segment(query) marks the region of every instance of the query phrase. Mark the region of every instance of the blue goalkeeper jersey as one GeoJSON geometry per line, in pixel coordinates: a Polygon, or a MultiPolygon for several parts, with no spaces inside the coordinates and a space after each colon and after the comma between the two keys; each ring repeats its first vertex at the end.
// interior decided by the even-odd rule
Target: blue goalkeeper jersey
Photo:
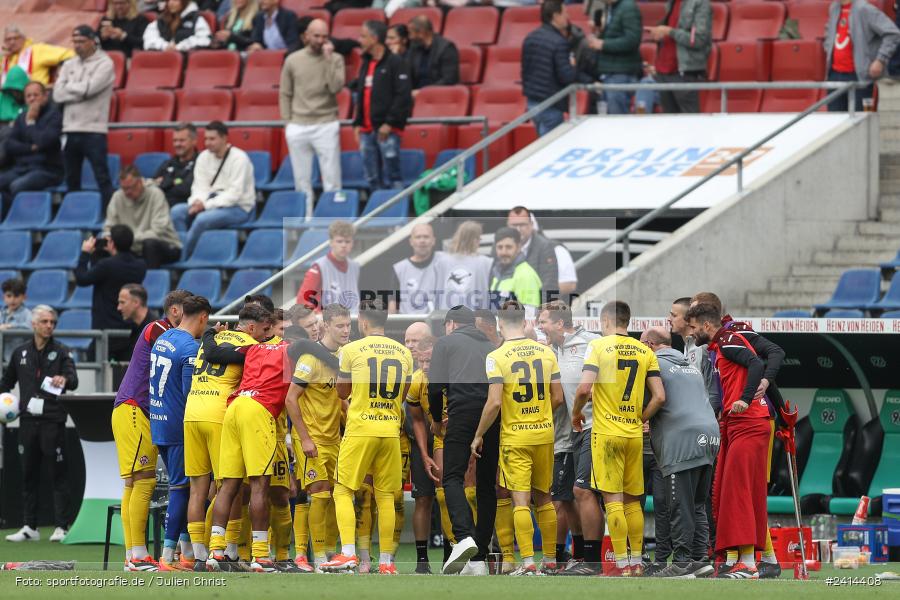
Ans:
{"type": "Polygon", "coordinates": [[[157,445],[167,445],[184,444],[183,430],[186,399],[190,390],[195,359],[198,353],[199,345],[189,332],[180,329],[173,328],[160,335],[152,347],[150,358],[149,396],[150,402],[150,421],[152,442],[157,445]]]}

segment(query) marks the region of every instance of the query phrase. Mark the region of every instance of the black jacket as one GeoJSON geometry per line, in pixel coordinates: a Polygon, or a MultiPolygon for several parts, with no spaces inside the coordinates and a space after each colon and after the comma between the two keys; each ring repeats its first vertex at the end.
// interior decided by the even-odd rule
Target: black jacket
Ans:
{"type": "MultiPolygon", "coordinates": [[[[131,329],[131,325],[124,321],[117,309],[118,294],[123,285],[130,283],[142,284],[147,269],[144,260],[129,252],[122,252],[109,257],[91,261],[91,254],[82,252],[74,274],[77,285],[82,286],[93,285],[92,312],[92,329],[131,329]]],[[[125,337],[124,346],[129,342],[125,337]]]]}
{"type": "Polygon", "coordinates": [[[416,89],[430,85],[455,85],[459,83],[459,53],[454,43],[440,35],[435,34],[430,48],[426,49],[421,43],[413,44],[409,49],[407,58],[413,83],[413,88],[416,89]],[[424,60],[425,64],[425,73],[422,72],[422,64],[424,60]]]}
{"type": "Polygon", "coordinates": [[[101,20],[101,27],[104,22],[109,22],[113,27],[122,29],[126,36],[123,40],[101,39],[101,48],[106,51],[118,51],[123,52],[129,58],[136,49],[138,51],[143,50],[143,34],[149,23],[149,21],[144,14],[140,13],[133,19],[109,19],[105,17],[101,20]]]}
{"type": "MultiPolygon", "coordinates": [[[[292,48],[298,41],[299,36],[298,29],[298,21],[297,16],[293,11],[280,7],[275,17],[275,23],[285,43],[286,48],[292,48]]],[[[257,43],[265,46],[264,37],[266,14],[260,11],[253,19],[253,26],[251,36],[253,43],[257,43]]]]}
{"type": "Polygon", "coordinates": [[[558,292],[559,288],[558,279],[558,268],[555,250],[555,243],[538,232],[533,232],[525,259],[538,274],[541,279],[544,296],[550,291],[558,292]]]}
{"type": "MultiPolygon", "coordinates": [[[[521,76],[523,87],[523,93],[528,100],[538,102],[545,100],[567,86],[575,82],[578,74],[570,61],[570,43],[553,25],[543,24],[539,28],[528,34],[524,41],[522,51],[521,76]]],[[[566,99],[562,99],[555,107],[561,110],[567,110],[566,99]]]]}
{"type": "MultiPolygon", "coordinates": [[[[411,91],[411,82],[407,66],[400,57],[386,50],[381,60],[377,64],[373,76],[370,106],[372,128],[376,129],[386,123],[397,129],[403,129],[410,115],[412,102],[411,91]]],[[[353,86],[357,97],[355,109],[354,125],[362,127],[364,123],[363,110],[363,98],[367,73],[372,59],[371,54],[364,54],[358,77],[353,86]]]]}
{"type": "Polygon", "coordinates": [[[187,201],[190,196],[197,153],[190,161],[183,162],[177,157],[173,157],[162,164],[153,177],[162,179],[159,185],[165,196],[170,206],[187,201]]]}
{"type": "Polygon", "coordinates": [[[60,142],[62,126],[62,111],[49,102],[41,110],[36,122],[32,126],[26,123],[27,107],[14,121],[9,137],[6,142],[6,152],[16,166],[26,166],[31,168],[58,172],[62,175],[62,158],[60,142]],[[32,150],[32,146],[37,146],[36,150],[32,150]]]}
{"type": "MultiPolygon", "coordinates": [[[[496,349],[486,336],[472,325],[462,325],[451,333],[438,339],[433,348],[431,367],[429,373],[428,393],[430,398],[441,398],[443,392],[447,391],[447,406],[448,416],[452,419],[454,415],[480,415],[487,398],[489,386],[485,366],[487,355],[496,349]]],[[[442,407],[440,402],[432,402],[430,408],[433,419],[438,422],[442,421],[442,407]]]]}
{"type": "Polygon", "coordinates": [[[58,401],[58,397],[40,389],[45,377],[65,376],[66,380],[65,390],[73,391],[79,386],[75,364],[68,347],[51,337],[43,349],[38,351],[33,338],[15,348],[0,380],[0,393],[10,392],[18,382],[21,416],[22,420],[43,420],[55,422],[65,422],[67,414],[58,401]],[[25,411],[29,401],[33,396],[45,400],[42,415],[36,417],[25,411]]]}

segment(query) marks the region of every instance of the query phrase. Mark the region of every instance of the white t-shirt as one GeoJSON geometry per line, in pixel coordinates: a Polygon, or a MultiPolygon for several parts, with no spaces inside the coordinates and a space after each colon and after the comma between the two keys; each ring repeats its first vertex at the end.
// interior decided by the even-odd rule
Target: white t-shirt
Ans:
{"type": "Polygon", "coordinates": [[[558,244],[554,248],[557,261],[558,277],[558,282],[564,283],[568,283],[572,282],[577,283],[578,279],[575,265],[571,255],[565,246],[558,244]]]}

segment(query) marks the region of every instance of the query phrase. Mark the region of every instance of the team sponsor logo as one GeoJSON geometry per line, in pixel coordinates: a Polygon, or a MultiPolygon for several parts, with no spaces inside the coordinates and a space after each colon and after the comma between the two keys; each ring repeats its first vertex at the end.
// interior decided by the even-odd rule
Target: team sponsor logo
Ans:
{"type": "Polygon", "coordinates": [[[488,356],[486,360],[486,371],[489,372],[493,371],[496,367],[496,363],[495,359],[489,356],[488,356]]]}
{"type": "Polygon", "coordinates": [[[48,355],[48,361],[53,361],[57,358],[58,354],[56,351],[51,351],[48,355]]]}
{"type": "Polygon", "coordinates": [[[871,356],[870,361],[873,366],[877,368],[883,368],[887,366],[887,362],[885,358],[881,356],[871,356]]]}
{"type": "Polygon", "coordinates": [[[616,559],[614,551],[612,549],[608,549],[605,554],[603,559],[607,562],[612,562],[616,559]]]}
{"type": "Polygon", "coordinates": [[[833,366],[833,362],[830,357],[824,356],[817,357],[817,362],[820,367],[827,369],[831,369],[833,366]]]}
{"type": "Polygon", "coordinates": [[[308,375],[311,374],[311,368],[309,365],[305,364],[302,364],[298,365],[297,370],[308,375]]]}
{"type": "Polygon", "coordinates": [[[825,403],[834,404],[843,402],[843,398],[839,396],[833,396],[835,397],[827,396],[823,396],[816,399],[821,403],[825,403]]]}
{"type": "Polygon", "coordinates": [[[700,434],[699,436],[698,434],[697,442],[700,447],[705,447],[708,443],[708,437],[704,434],[700,434]]]}

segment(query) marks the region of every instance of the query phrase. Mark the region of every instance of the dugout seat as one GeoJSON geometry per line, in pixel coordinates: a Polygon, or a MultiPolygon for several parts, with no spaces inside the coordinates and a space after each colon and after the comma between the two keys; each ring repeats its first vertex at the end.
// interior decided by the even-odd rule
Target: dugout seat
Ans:
{"type": "Polygon", "coordinates": [[[496,44],[498,46],[521,48],[526,36],[541,25],[540,16],[540,6],[514,6],[506,8],[502,15],[498,37],[496,44]]]}
{"type": "Polygon", "coordinates": [[[880,296],[881,276],[877,269],[851,269],[843,273],[830,300],[823,304],[816,305],[814,310],[818,313],[835,308],[864,308],[878,301],[880,296]]]}
{"type": "Polygon", "coordinates": [[[885,488],[896,487],[897,477],[897,467],[900,462],[900,390],[895,389],[886,391],[879,417],[884,436],[880,459],[876,470],[869,485],[868,494],[872,500],[870,511],[870,515],[882,515],[882,493],[885,488]]]}
{"type": "Polygon", "coordinates": [[[202,233],[194,248],[190,257],[186,260],[173,263],[170,267],[176,269],[198,269],[228,266],[238,255],[238,232],[234,230],[207,230],[202,233]]]}
{"type": "MultiPolygon", "coordinates": [[[[91,329],[91,311],[88,309],[70,309],[64,311],[59,314],[58,321],[56,328],[57,332],[64,332],[68,330],[86,330],[91,329]]],[[[93,339],[90,337],[72,337],[59,335],[62,342],[71,349],[86,352],[91,346],[93,339]]]]}
{"type": "Polygon", "coordinates": [[[218,89],[184,89],[176,93],[178,101],[178,108],[176,114],[176,121],[210,121],[215,120],[230,121],[234,106],[234,96],[230,90],[218,89]]]}
{"type": "Polygon", "coordinates": [[[522,46],[492,46],[487,48],[484,72],[484,81],[486,86],[518,84],[521,80],[522,46]]]}
{"type": "Polygon", "coordinates": [[[92,308],[93,300],[93,286],[76,286],[72,293],[66,301],[60,308],[69,309],[88,309],[92,308]]]}
{"type": "Polygon", "coordinates": [[[282,229],[257,229],[250,232],[239,256],[228,265],[238,269],[264,268],[273,268],[280,269],[284,266],[283,262],[284,254],[284,237],[282,229]]]}
{"type": "MultiPolygon", "coordinates": [[[[409,212],[409,197],[405,196],[361,226],[364,229],[370,229],[399,227],[404,225],[408,222],[409,212]]],[[[380,207],[397,194],[401,190],[378,190],[373,193],[369,197],[362,215],[365,216],[380,207]]]]}
{"type": "MultiPolygon", "coordinates": [[[[298,241],[298,242],[286,264],[290,264],[299,259],[323,243],[327,243],[329,238],[327,229],[311,229],[303,232],[298,241]]],[[[305,262],[304,266],[307,266],[320,257],[325,255],[328,251],[328,245],[315,255],[309,260],[305,262]]]]}
{"type": "MultiPolygon", "coordinates": [[[[22,230],[24,231],[0,231],[0,269],[3,269],[4,276],[7,275],[6,269],[20,269],[31,260],[32,254],[32,244],[30,231],[22,230]]],[[[5,278],[16,277],[14,275],[5,278]]]]}
{"type": "Polygon", "coordinates": [[[805,40],[814,40],[825,37],[825,27],[828,19],[830,3],[824,2],[811,2],[808,0],[793,0],[786,2],[787,18],[793,19],[797,21],[801,38],[805,40]]]}
{"type": "Polygon", "coordinates": [[[893,310],[900,309],[900,277],[892,277],[892,279],[889,287],[883,298],[867,306],[868,310],[877,311],[893,310]]]}
{"type": "MultiPolygon", "coordinates": [[[[468,85],[481,83],[482,79],[483,59],[483,51],[480,47],[472,46],[463,46],[458,48],[459,53],[460,71],[460,83],[468,85]]],[[[422,90],[428,89],[427,87],[422,90]]]]}
{"type": "Polygon", "coordinates": [[[167,269],[148,269],[142,284],[147,291],[148,297],[148,307],[156,309],[162,309],[164,305],[165,297],[171,290],[171,272],[167,269]]]}
{"type": "Polygon", "coordinates": [[[361,26],[367,21],[373,20],[378,21],[385,22],[385,17],[384,13],[381,9],[363,8],[346,8],[337,12],[334,16],[331,27],[331,37],[334,38],[358,39],[361,26]]]}
{"type": "Polygon", "coordinates": [[[465,46],[493,44],[497,37],[498,27],[500,20],[500,12],[496,7],[490,6],[456,7],[450,10],[446,17],[443,35],[454,42],[460,49],[465,46]]]}
{"type": "Polygon", "coordinates": [[[184,59],[182,52],[172,51],[135,51],[132,56],[125,88],[127,90],[151,90],[160,88],[173,89],[180,87],[182,76],[184,59]]]}
{"type": "Polygon", "coordinates": [[[279,229],[285,227],[284,219],[301,219],[305,217],[306,211],[306,197],[304,193],[292,190],[281,190],[273,192],[269,195],[258,217],[255,221],[241,225],[241,229],[260,229],[264,228],[279,229]]]}
{"type": "Polygon", "coordinates": [[[226,88],[232,88],[237,86],[240,74],[241,61],[239,52],[217,50],[193,50],[188,55],[188,61],[184,76],[183,87],[191,89],[226,88]]]}
{"type": "Polygon", "coordinates": [[[860,429],[847,465],[840,475],[835,474],[834,496],[828,496],[823,499],[820,511],[838,515],[854,515],[860,496],[868,494],[871,483],[881,455],[885,432],[879,419],[875,418],[864,425],[860,429]]]}
{"type": "Polygon", "coordinates": [[[46,269],[33,272],[27,280],[25,305],[31,308],[40,304],[45,304],[55,307],[63,305],[65,301],[68,288],[68,274],[66,270],[60,269],[46,269]]]}
{"type": "MultiPolygon", "coordinates": [[[[222,296],[211,303],[215,309],[219,309],[238,299],[243,298],[248,291],[254,288],[272,275],[271,271],[263,269],[242,269],[237,271],[233,274],[225,291],[222,296]]],[[[271,296],[272,290],[271,285],[264,289],[261,293],[271,296]]],[[[281,268],[281,263],[277,268],[281,268]]]]}
{"type": "Polygon", "coordinates": [[[136,156],[133,164],[140,172],[143,178],[153,178],[161,165],[170,159],[172,156],[165,152],[146,152],[136,156]]]}
{"type": "Polygon", "coordinates": [[[199,269],[191,269],[184,271],[179,280],[176,289],[190,290],[193,294],[203,296],[207,298],[217,298],[221,290],[221,280],[219,268],[201,268],[199,269]]]}
{"type": "Polygon", "coordinates": [[[15,197],[6,218],[0,226],[1,230],[38,230],[50,223],[51,211],[51,196],[49,192],[37,191],[35,192],[19,192],[15,197]]]}
{"type": "Polygon", "coordinates": [[[786,11],[784,5],[780,2],[730,2],[730,22],[727,40],[749,42],[765,39],[776,39],[784,23],[786,11]]]}
{"type": "Polygon", "coordinates": [[[86,191],[70,192],[65,195],[53,221],[45,226],[44,230],[74,230],[99,231],[103,227],[102,204],[99,192],[86,191]]]}
{"type": "Polygon", "coordinates": [[[251,53],[247,56],[241,88],[242,90],[261,89],[273,89],[278,87],[285,55],[285,50],[259,50],[251,53]]]}
{"type": "Polygon", "coordinates": [[[440,8],[424,6],[401,8],[395,11],[390,17],[388,22],[389,26],[400,24],[406,25],[412,18],[419,15],[423,15],[427,17],[431,23],[435,33],[440,33],[443,27],[444,15],[440,8]]]}
{"type": "Polygon", "coordinates": [[[172,121],[175,113],[175,97],[173,92],[164,90],[142,90],[121,90],[116,93],[118,108],[118,122],[122,123],[139,122],[172,121]]]}

